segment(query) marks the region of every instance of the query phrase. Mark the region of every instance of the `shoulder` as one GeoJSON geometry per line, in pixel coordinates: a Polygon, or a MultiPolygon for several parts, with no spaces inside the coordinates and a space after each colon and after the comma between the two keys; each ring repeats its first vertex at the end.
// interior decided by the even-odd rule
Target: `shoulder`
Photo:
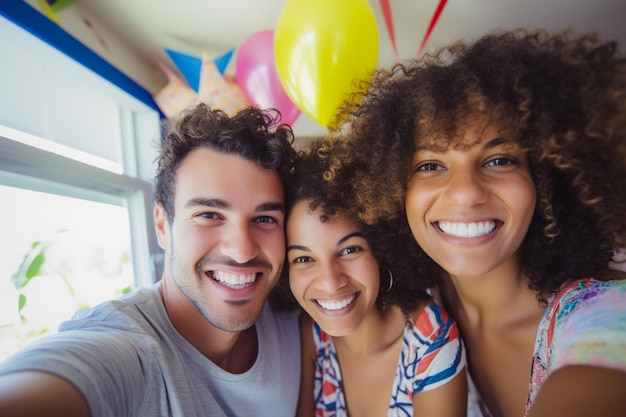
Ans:
{"type": "Polygon", "coordinates": [[[433,300],[429,300],[420,304],[413,312],[411,316],[413,329],[423,335],[432,335],[441,333],[454,332],[454,337],[458,337],[458,329],[456,324],[447,311],[433,300]]]}
{"type": "Polygon", "coordinates": [[[546,331],[547,343],[551,345],[553,338],[564,338],[582,334],[591,330],[595,332],[603,332],[615,330],[620,331],[626,331],[626,280],[618,280],[602,281],[589,278],[567,282],[549,300],[546,315],[542,323],[543,330],[546,331]]]}
{"type": "Polygon", "coordinates": [[[80,330],[91,330],[95,331],[100,329],[110,331],[114,328],[133,330],[136,326],[143,327],[147,316],[154,320],[165,316],[165,311],[156,286],[149,287],[140,287],[125,295],[117,299],[103,302],[96,306],[79,310],[72,319],[62,323],[59,327],[59,331],[80,330]]]}
{"type": "Polygon", "coordinates": [[[623,309],[622,306],[626,300],[626,280],[616,280],[602,281],[590,278],[572,281],[564,284],[554,296],[549,300],[549,309],[558,312],[558,319],[570,314],[579,309],[586,309],[605,308],[611,306],[619,307],[618,310],[623,309]]]}
{"type": "Polygon", "coordinates": [[[405,335],[405,341],[402,360],[406,375],[412,375],[412,392],[427,391],[440,386],[451,380],[456,375],[464,369],[466,363],[465,350],[456,324],[443,308],[431,300],[423,304],[412,313],[412,326],[409,326],[405,335]]]}
{"type": "Polygon", "coordinates": [[[610,368],[620,362],[622,369],[626,369],[626,280],[601,281],[592,279],[576,280],[563,288],[550,301],[548,316],[545,322],[546,340],[547,346],[550,346],[553,357],[551,363],[553,368],[561,367],[567,364],[586,363],[611,363],[610,368]]]}

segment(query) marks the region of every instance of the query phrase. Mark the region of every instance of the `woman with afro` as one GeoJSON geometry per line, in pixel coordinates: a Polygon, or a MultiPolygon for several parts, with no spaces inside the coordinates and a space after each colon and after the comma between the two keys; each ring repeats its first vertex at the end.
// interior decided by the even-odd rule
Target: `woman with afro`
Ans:
{"type": "Polygon", "coordinates": [[[354,198],[353,214],[366,224],[405,218],[427,260],[422,266],[429,278],[436,279],[437,296],[458,323],[467,350],[471,389],[468,415],[501,416],[624,416],[626,405],[626,283],[621,272],[607,269],[618,248],[626,248],[626,61],[614,42],[600,42],[596,35],[517,30],[489,34],[473,42],[459,42],[423,58],[377,71],[343,106],[320,153],[328,166],[325,175],[330,189],[347,190],[345,198],[354,198]]]}

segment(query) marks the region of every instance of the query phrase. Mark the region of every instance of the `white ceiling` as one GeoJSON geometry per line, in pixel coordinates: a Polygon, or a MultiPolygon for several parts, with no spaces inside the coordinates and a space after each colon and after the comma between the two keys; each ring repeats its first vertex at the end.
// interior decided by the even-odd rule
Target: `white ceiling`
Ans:
{"type": "MultiPolygon", "coordinates": [[[[164,51],[165,48],[199,56],[205,51],[212,56],[218,56],[241,45],[247,37],[260,30],[274,29],[286,0],[76,0],[80,5],[112,29],[148,61],[160,60],[175,68],[164,51]]],[[[616,39],[620,41],[622,51],[626,50],[626,0],[449,0],[446,5],[427,45],[426,50],[463,38],[474,38],[494,29],[523,27],[560,30],[569,28],[579,31],[597,30],[605,39],[616,39]]],[[[402,60],[414,57],[439,0],[390,0],[397,47],[402,60]]],[[[368,0],[377,18],[379,38],[379,66],[391,65],[395,60],[379,0],[368,0]]],[[[293,126],[296,134],[322,134],[325,130],[302,114],[293,126]]],[[[236,54],[227,68],[227,72],[233,71],[236,54]]]]}

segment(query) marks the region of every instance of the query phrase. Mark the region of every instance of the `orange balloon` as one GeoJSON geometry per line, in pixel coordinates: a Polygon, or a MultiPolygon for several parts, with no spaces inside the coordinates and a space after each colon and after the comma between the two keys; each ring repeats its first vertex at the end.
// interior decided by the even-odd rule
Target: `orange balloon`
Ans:
{"type": "Polygon", "coordinates": [[[282,11],[275,30],[274,45],[277,72],[285,90],[293,102],[306,114],[326,127],[332,120],[338,107],[353,89],[353,83],[355,79],[367,77],[376,67],[378,56],[378,33],[375,16],[367,0],[289,0],[282,11]]]}

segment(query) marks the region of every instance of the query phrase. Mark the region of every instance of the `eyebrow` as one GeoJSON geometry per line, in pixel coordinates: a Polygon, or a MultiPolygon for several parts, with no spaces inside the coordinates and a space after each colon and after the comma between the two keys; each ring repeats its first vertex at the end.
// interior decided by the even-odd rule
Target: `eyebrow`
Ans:
{"type": "Polygon", "coordinates": [[[501,137],[497,137],[485,143],[482,147],[484,150],[493,148],[501,145],[504,144],[512,143],[513,142],[509,139],[501,137]]]}
{"type": "Polygon", "coordinates": [[[363,237],[361,238],[365,239],[365,237],[363,233],[359,232],[353,232],[340,239],[337,243],[337,245],[339,245],[343,243],[349,239],[353,237],[363,237]]]}
{"type": "MultiPolygon", "coordinates": [[[[204,207],[222,209],[228,209],[232,207],[232,205],[226,201],[221,199],[194,198],[190,200],[185,204],[185,208],[188,208],[200,206],[204,207]]],[[[284,213],[284,204],[280,202],[267,202],[257,205],[254,211],[258,213],[263,212],[274,211],[278,211],[284,213]]]]}
{"type": "MultiPolygon", "coordinates": [[[[354,232],[345,236],[338,240],[337,245],[337,246],[340,245],[346,241],[353,237],[361,237],[364,239],[366,238],[362,232],[354,232]]],[[[288,245],[287,248],[287,252],[288,252],[292,250],[311,251],[309,250],[311,249],[303,245],[288,245]]]]}
{"type": "MultiPolygon", "coordinates": [[[[501,137],[497,137],[490,140],[482,145],[482,149],[485,150],[489,149],[494,148],[503,144],[513,143],[513,141],[507,138],[501,137]]],[[[437,146],[431,145],[420,145],[416,147],[416,151],[429,151],[437,153],[443,152],[437,146]]]]}

